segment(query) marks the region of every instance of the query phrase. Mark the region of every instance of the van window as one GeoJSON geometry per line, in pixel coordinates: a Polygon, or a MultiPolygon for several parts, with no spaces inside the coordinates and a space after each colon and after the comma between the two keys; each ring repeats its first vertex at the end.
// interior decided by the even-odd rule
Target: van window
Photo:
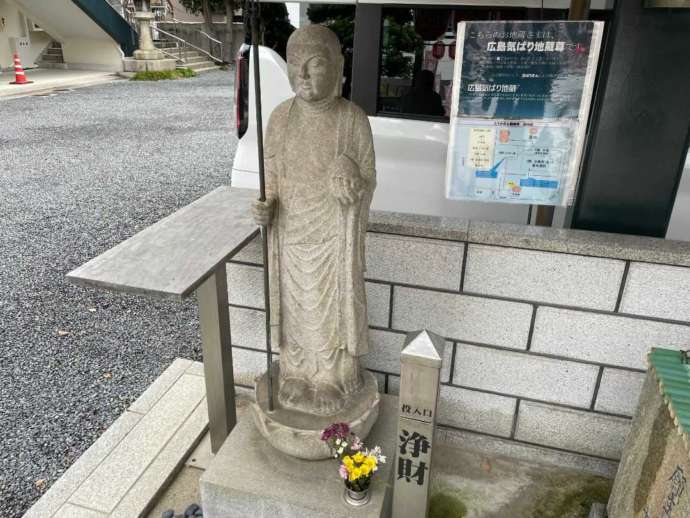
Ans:
{"type": "Polygon", "coordinates": [[[382,11],[382,22],[377,110],[377,114],[425,120],[449,121],[457,24],[466,20],[522,20],[532,18],[563,19],[567,17],[567,10],[539,10],[523,8],[500,9],[480,8],[461,8],[457,9],[410,7],[385,7],[382,11]]]}

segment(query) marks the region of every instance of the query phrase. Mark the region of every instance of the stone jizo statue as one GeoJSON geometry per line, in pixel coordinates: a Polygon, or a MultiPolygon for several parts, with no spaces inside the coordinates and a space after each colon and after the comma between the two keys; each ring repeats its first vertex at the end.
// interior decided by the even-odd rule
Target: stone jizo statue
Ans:
{"type": "Polygon", "coordinates": [[[378,395],[366,372],[360,366],[359,357],[368,351],[368,329],[364,271],[364,249],[369,209],[376,182],[372,134],[367,116],[361,109],[341,96],[344,61],[336,34],[323,26],[309,25],[294,31],[287,44],[288,76],[295,96],[279,105],[270,116],[265,139],[266,202],[256,202],[252,210],[256,222],[269,227],[269,256],[271,299],[272,341],[280,350],[277,398],[281,411],[291,411],[323,417],[316,425],[345,419],[362,400],[370,400],[369,416],[376,418],[378,395]]]}

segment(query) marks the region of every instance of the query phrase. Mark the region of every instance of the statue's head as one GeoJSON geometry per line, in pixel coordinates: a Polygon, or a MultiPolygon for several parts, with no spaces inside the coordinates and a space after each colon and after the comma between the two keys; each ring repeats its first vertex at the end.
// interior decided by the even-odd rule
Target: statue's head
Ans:
{"type": "Polygon", "coordinates": [[[342,82],[344,60],[337,36],[329,29],[320,25],[308,25],[295,30],[288,40],[287,47],[288,76],[292,88],[296,95],[306,101],[313,102],[340,95],[342,82]]]}

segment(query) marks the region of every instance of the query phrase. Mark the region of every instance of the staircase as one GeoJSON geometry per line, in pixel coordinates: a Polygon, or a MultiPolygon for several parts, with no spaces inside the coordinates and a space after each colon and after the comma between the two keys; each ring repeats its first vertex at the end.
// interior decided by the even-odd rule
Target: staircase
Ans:
{"type": "Polygon", "coordinates": [[[44,68],[67,68],[64,62],[62,47],[60,42],[52,41],[42,54],[37,62],[37,66],[44,68]]]}
{"type": "Polygon", "coordinates": [[[206,71],[219,69],[219,66],[207,55],[190,47],[185,47],[176,41],[162,39],[154,40],[154,46],[164,52],[167,58],[173,58],[177,60],[177,66],[191,69],[198,73],[206,71]]]}

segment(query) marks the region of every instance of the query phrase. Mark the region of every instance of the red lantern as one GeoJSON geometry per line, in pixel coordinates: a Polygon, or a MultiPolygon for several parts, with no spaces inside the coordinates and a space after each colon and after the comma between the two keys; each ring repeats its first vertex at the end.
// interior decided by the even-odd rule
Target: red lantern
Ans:
{"type": "Polygon", "coordinates": [[[415,32],[422,37],[423,41],[431,41],[441,37],[447,29],[451,12],[444,9],[415,9],[415,13],[414,17],[415,23],[415,32]]]}
{"type": "Polygon", "coordinates": [[[449,44],[449,55],[450,59],[455,59],[456,45],[456,41],[454,41],[449,44]]]}
{"type": "Polygon", "coordinates": [[[432,50],[432,54],[435,59],[440,59],[444,56],[445,50],[445,45],[442,41],[437,41],[437,42],[433,44],[432,50]]]}

